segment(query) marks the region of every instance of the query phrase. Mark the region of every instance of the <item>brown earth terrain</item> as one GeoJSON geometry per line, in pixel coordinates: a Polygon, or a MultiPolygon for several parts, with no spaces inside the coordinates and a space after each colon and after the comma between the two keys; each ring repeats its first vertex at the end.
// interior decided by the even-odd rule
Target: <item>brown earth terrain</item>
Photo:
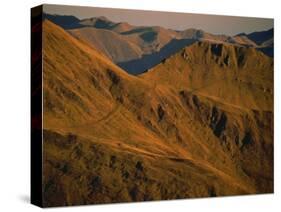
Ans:
{"type": "Polygon", "coordinates": [[[47,20],[43,24],[43,104],[44,110],[43,125],[44,129],[43,140],[43,200],[44,206],[53,206],[158,200],[266,193],[273,193],[273,59],[252,47],[239,46],[221,42],[198,41],[183,48],[145,73],[137,76],[130,75],[112,62],[110,57],[101,52],[88,39],[77,39],[63,29],[47,20]]]}

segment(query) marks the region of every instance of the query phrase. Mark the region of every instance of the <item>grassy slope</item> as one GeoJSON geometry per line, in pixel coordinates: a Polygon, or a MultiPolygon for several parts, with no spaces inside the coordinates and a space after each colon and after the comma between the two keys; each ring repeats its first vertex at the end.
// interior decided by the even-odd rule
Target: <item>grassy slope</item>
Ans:
{"type": "MultiPolygon", "coordinates": [[[[45,21],[43,25],[44,57],[44,187],[44,205],[48,206],[164,199],[242,194],[272,191],[272,113],[269,109],[272,105],[258,98],[264,98],[254,92],[256,88],[241,87],[241,92],[249,92],[249,98],[257,99],[241,105],[242,95],[232,97],[224,96],[228,100],[225,104],[215,88],[209,92],[200,89],[201,94],[189,91],[206,82],[200,78],[200,74],[186,83],[183,77],[191,78],[191,71],[184,67],[191,66],[180,53],[141,77],[130,76],[85,42],[78,41],[63,30],[50,22],[45,21]],[[177,74],[183,69],[184,74],[177,74]]],[[[255,82],[268,87],[264,90],[270,93],[270,78],[262,77],[262,69],[255,82]]],[[[202,60],[196,56],[191,60],[201,73],[199,62],[202,60]]],[[[224,71],[214,65],[214,74],[219,80],[219,71],[224,71]]],[[[197,51],[201,51],[200,46],[195,46],[197,51]]],[[[233,75],[224,75],[230,78],[233,75]]]]}
{"type": "Polygon", "coordinates": [[[97,29],[90,27],[84,27],[77,29],[69,30],[69,32],[77,38],[80,39],[85,40],[96,48],[98,49],[106,55],[110,60],[115,61],[126,61],[141,57],[142,53],[142,51],[139,46],[127,40],[123,37],[120,35],[109,30],[101,29],[97,29]]]}

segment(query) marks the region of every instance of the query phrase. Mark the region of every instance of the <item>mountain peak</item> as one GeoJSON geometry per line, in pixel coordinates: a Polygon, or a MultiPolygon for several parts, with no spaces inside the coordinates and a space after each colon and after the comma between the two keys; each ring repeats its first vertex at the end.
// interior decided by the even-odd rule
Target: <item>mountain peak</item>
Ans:
{"type": "Polygon", "coordinates": [[[57,25],[61,26],[62,28],[67,29],[76,28],[80,26],[79,21],[80,23],[80,19],[77,18],[77,17],[69,15],[53,15],[45,13],[43,13],[43,20],[47,20],[46,19],[56,24],[57,25]]]}
{"type": "Polygon", "coordinates": [[[263,31],[254,32],[247,35],[247,37],[253,41],[257,44],[260,45],[266,41],[273,38],[274,31],[272,27],[271,29],[263,31]]]}
{"type": "Polygon", "coordinates": [[[131,30],[135,27],[126,22],[118,22],[120,23],[116,23],[113,27],[112,29],[114,32],[121,33],[126,32],[131,30]]]}
{"type": "MultiPolygon", "coordinates": [[[[179,70],[186,66],[189,67],[199,67],[200,70],[203,67],[208,67],[207,70],[231,70],[235,71],[238,67],[240,70],[245,69],[249,70],[256,69],[262,69],[262,67],[272,67],[272,59],[261,52],[252,47],[239,46],[226,43],[217,43],[206,41],[197,41],[192,44],[185,47],[181,50],[174,54],[168,58],[164,59],[160,64],[148,71],[148,73],[163,69],[173,71],[171,70],[177,69],[179,70]],[[263,61],[258,63],[255,61],[263,61]],[[173,68],[167,68],[169,67],[175,67],[173,68]]],[[[179,72],[178,74],[182,76],[179,72]]]]}
{"type": "Polygon", "coordinates": [[[108,21],[113,22],[111,21],[106,17],[104,16],[99,16],[95,18],[98,19],[105,21],[108,21]]]}
{"type": "Polygon", "coordinates": [[[204,37],[205,33],[204,31],[200,29],[190,28],[188,29],[187,29],[183,31],[180,32],[180,33],[183,38],[194,39],[198,39],[204,37]]]}
{"type": "Polygon", "coordinates": [[[234,36],[244,36],[248,35],[244,32],[240,33],[239,33],[234,36]]]}
{"type": "Polygon", "coordinates": [[[262,64],[256,64],[256,60],[264,61],[261,63],[270,66],[272,60],[270,58],[259,51],[252,47],[234,45],[226,43],[216,43],[205,41],[198,41],[192,45],[184,48],[184,50],[188,56],[190,60],[194,63],[201,63],[212,64],[221,68],[235,68],[239,67],[240,68],[253,67],[258,68],[256,67],[262,64]]]}
{"type": "Polygon", "coordinates": [[[84,26],[89,26],[97,28],[110,29],[113,25],[114,27],[115,23],[108,19],[104,16],[100,16],[96,17],[88,18],[81,20],[80,24],[84,26]]]}

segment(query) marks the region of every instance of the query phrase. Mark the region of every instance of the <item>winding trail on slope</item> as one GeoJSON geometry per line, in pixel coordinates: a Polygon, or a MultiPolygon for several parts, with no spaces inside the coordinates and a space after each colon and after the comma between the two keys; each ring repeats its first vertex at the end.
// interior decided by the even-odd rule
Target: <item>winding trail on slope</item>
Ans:
{"type": "Polygon", "coordinates": [[[121,104],[116,103],[115,107],[108,113],[104,116],[98,120],[92,121],[87,122],[82,124],[76,124],[71,126],[70,128],[83,127],[89,126],[102,125],[108,121],[111,117],[115,116],[115,114],[117,114],[120,109],[121,104]]]}
{"type": "Polygon", "coordinates": [[[92,123],[93,124],[100,124],[107,121],[108,120],[118,112],[120,108],[120,104],[116,103],[116,104],[112,111],[111,111],[106,115],[100,119],[92,123]]]}

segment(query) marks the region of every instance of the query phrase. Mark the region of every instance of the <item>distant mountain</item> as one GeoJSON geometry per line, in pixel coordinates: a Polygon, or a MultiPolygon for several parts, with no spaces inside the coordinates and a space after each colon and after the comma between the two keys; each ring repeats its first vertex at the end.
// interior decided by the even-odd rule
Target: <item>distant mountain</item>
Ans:
{"type": "Polygon", "coordinates": [[[121,35],[113,32],[109,30],[102,29],[98,29],[91,27],[84,27],[77,29],[69,30],[70,34],[79,39],[87,41],[91,45],[92,45],[104,54],[111,60],[115,62],[122,61],[128,61],[133,60],[142,56],[143,52],[138,45],[129,41],[121,35]]]}
{"type": "Polygon", "coordinates": [[[181,38],[196,39],[196,40],[207,41],[217,43],[230,43],[238,45],[256,47],[256,44],[252,41],[250,40],[242,34],[234,36],[223,35],[217,35],[206,32],[202,30],[194,29],[188,29],[180,32],[181,38]]]}
{"type": "Polygon", "coordinates": [[[262,51],[262,52],[271,57],[275,56],[274,55],[273,49],[274,47],[274,41],[273,39],[274,35],[274,31],[272,27],[271,29],[264,31],[254,32],[246,35],[244,36],[256,43],[257,45],[258,50],[262,51]]]}
{"type": "Polygon", "coordinates": [[[90,43],[86,40],[78,39],[62,28],[45,19],[43,23],[43,66],[44,70],[43,89],[44,94],[43,139],[43,171],[43,206],[73,205],[99,203],[140,201],[250,194],[273,192],[273,60],[254,48],[226,43],[215,43],[207,41],[193,41],[197,39],[186,39],[186,43],[178,44],[184,40],[174,39],[170,49],[165,45],[166,50],[170,55],[145,73],[137,76],[130,75],[116,65],[95,46],[96,41],[90,43]],[[174,46],[185,46],[173,53],[174,46]]]}
{"type": "Polygon", "coordinates": [[[61,16],[45,15],[47,19],[48,19],[69,31],[72,35],[81,40],[86,40],[89,44],[94,46],[114,62],[131,74],[140,74],[151,68],[183,47],[196,41],[206,41],[214,43],[228,43],[239,46],[243,46],[254,47],[271,57],[273,56],[273,29],[265,32],[257,32],[246,35],[245,33],[241,33],[235,36],[220,35],[216,35],[197,29],[189,29],[182,31],[176,31],[157,26],[134,26],[124,22],[116,23],[104,17],[96,17],[80,20],[71,16],[61,16]]]}
{"type": "Polygon", "coordinates": [[[110,29],[116,24],[105,17],[103,16],[99,16],[101,17],[95,17],[87,19],[84,19],[80,21],[80,24],[83,26],[92,27],[100,29],[110,29]]]}
{"type": "Polygon", "coordinates": [[[75,16],[61,15],[54,15],[43,13],[43,20],[45,20],[46,19],[51,21],[57,25],[58,25],[65,29],[69,29],[81,27],[80,23],[80,19],[76,18],[75,16]]]}
{"type": "Polygon", "coordinates": [[[249,39],[255,42],[256,44],[261,45],[265,44],[267,41],[273,39],[274,31],[273,33],[273,28],[270,29],[266,31],[254,32],[246,35],[249,39]]]}
{"type": "Polygon", "coordinates": [[[127,71],[131,74],[136,75],[138,75],[149,70],[149,69],[153,67],[183,48],[183,46],[187,46],[197,41],[194,39],[173,39],[158,51],[150,54],[144,54],[139,58],[128,61],[122,62],[117,63],[120,67],[127,71]]]}
{"type": "Polygon", "coordinates": [[[84,40],[96,47],[116,63],[129,72],[133,74],[138,74],[158,63],[165,57],[169,56],[167,49],[170,49],[171,54],[184,46],[177,46],[181,43],[184,43],[185,38],[175,46],[173,51],[171,44],[173,44],[172,40],[179,37],[175,31],[162,28],[163,27],[134,27],[125,23],[112,24],[112,22],[106,21],[106,24],[101,24],[99,26],[103,25],[104,28],[100,28],[91,27],[92,23],[95,27],[98,20],[96,19],[93,20],[89,19],[85,21],[81,24],[88,27],[86,27],[69,30],[70,33],[77,38],[84,40]]]}
{"type": "Polygon", "coordinates": [[[117,23],[110,29],[113,31],[118,33],[122,33],[130,31],[135,28],[135,27],[125,22],[119,22],[121,23],[117,23]]]}

